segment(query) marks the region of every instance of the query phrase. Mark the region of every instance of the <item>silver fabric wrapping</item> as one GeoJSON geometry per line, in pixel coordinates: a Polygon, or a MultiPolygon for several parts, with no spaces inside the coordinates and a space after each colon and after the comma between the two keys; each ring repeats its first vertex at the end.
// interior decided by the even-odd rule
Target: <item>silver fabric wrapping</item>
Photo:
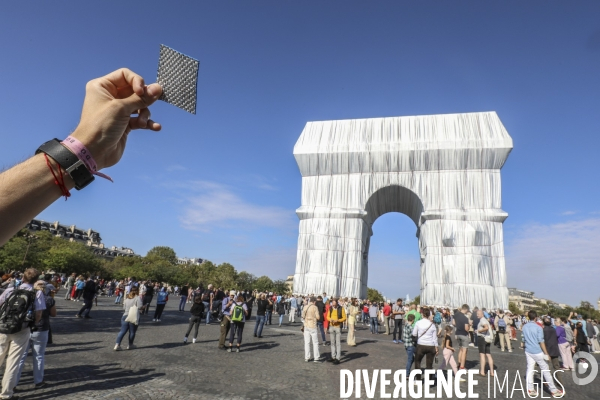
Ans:
{"type": "Polygon", "coordinates": [[[193,114],[196,114],[197,92],[197,84],[199,65],[199,61],[192,58],[161,44],[160,49],[159,62],[157,74],[157,81],[162,87],[163,91],[159,100],[167,102],[193,114]]]}
{"type": "Polygon", "coordinates": [[[297,213],[300,220],[297,259],[293,288],[294,292],[305,294],[327,293],[334,296],[367,297],[368,254],[373,222],[387,212],[403,212],[415,222],[421,259],[421,304],[457,307],[465,303],[473,307],[508,308],[502,224],[508,215],[501,208],[501,186],[500,171],[513,147],[512,140],[495,112],[312,122],[308,122],[294,148],[294,154],[302,176],[302,201],[297,213]]]}

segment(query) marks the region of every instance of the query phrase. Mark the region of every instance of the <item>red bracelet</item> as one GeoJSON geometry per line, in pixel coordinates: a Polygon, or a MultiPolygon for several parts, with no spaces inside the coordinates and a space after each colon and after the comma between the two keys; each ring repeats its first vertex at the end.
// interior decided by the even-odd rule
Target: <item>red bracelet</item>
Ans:
{"type": "Polygon", "coordinates": [[[54,178],[54,182],[60,189],[66,201],[71,195],[68,189],[65,184],[64,179],[64,174],[61,165],[56,162],[58,170],[55,174],[54,168],[47,155],[44,152],[44,158],[45,156],[46,163],[50,170],[54,178]]]}

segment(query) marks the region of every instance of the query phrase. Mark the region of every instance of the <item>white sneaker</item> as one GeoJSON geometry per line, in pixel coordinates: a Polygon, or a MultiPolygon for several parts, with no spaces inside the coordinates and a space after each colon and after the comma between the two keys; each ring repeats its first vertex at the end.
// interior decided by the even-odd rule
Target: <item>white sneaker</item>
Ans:
{"type": "Polygon", "coordinates": [[[114,348],[114,351],[118,351],[122,350],[121,346],[118,344],[116,344],[114,348]]]}
{"type": "Polygon", "coordinates": [[[184,341],[183,339],[184,344],[187,343],[188,339],[187,337],[184,337],[184,341]]]}
{"type": "Polygon", "coordinates": [[[159,322],[162,320],[158,319],[155,321],[159,322]]]}
{"type": "Polygon", "coordinates": [[[193,342],[191,343],[196,343],[196,338],[193,338],[193,342]]]}
{"type": "Polygon", "coordinates": [[[127,350],[131,350],[136,348],[137,347],[133,344],[129,345],[128,344],[127,350]]]}
{"type": "Polygon", "coordinates": [[[156,322],[156,319],[151,320],[154,322],[156,322]]]}

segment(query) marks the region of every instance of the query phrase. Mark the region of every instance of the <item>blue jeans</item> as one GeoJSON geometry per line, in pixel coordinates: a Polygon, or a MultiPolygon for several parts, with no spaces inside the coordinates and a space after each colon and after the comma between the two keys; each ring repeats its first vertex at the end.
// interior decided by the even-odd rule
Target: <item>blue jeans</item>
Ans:
{"type": "Polygon", "coordinates": [[[133,344],[138,326],[134,324],[130,323],[126,321],[127,315],[123,315],[121,321],[121,329],[118,335],[116,340],[116,344],[120,344],[127,331],[129,331],[129,345],[133,344]]]}
{"type": "Polygon", "coordinates": [[[117,297],[116,296],[115,304],[118,304],[121,300],[123,298],[123,294],[121,291],[117,297]]]}
{"type": "Polygon", "coordinates": [[[283,321],[283,319],[285,315],[286,314],[280,314],[279,317],[279,325],[281,325],[283,321]]]}
{"type": "Polygon", "coordinates": [[[319,330],[321,334],[323,342],[324,344],[326,341],[326,337],[324,329],[324,326],[322,321],[317,321],[317,327],[319,330]]]}
{"type": "Polygon", "coordinates": [[[256,321],[254,331],[254,335],[261,336],[262,336],[262,332],[266,319],[267,318],[263,315],[257,315],[256,317],[256,321]]]}
{"type": "Polygon", "coordinates": [[[379,327],[377,317],[371,317],[370,329],[372,333],[378,333],[379,327]]]}
{"type": "Polygon", "coordinates": [[[416,351],[416,347],[412,346],[406,348],[407,356],[406,374],[407,378],[410,374],[411,368],[414,361],[416,351]]]}
{"type": "Polygon", "coordinates": [[[44,356],[48,339],[48,331],[35,331],[31,333],[30,341],[27,344],[24,352],[19,362],[17,383],[20,379],[22,369],[30,347],[32,345],[33,368],[34,384],[42,383],[44,376],[44,356]]]}
{"type": "Polygon", "coordinates": [[[185,309],[185,305],[187,300],[187,296],[183,296],[182,294],[179,305],[179,311],[184,311],[185,309]]]}
{"type": "Polygon", "coordinates": [[[210,306],[209,302],[203,302],[205,308],[206,316],[206,324],[207,326],[210,322],[210,317],[211,313],[210,306]]]}

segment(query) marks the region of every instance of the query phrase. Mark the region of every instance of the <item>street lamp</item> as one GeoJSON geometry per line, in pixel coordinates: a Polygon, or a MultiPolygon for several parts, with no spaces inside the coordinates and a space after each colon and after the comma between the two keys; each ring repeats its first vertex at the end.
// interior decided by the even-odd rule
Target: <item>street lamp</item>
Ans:
{"type": "Polygon", "coordinates": [[[30,246],[33,241],[34,240],[38,238],[36,235],[31,234],[27,234],[23,236],[27,241],[27,246],[25,254],[23,259],[22,264],[23,266],[25,263],[26,259],[30,246]]]}

